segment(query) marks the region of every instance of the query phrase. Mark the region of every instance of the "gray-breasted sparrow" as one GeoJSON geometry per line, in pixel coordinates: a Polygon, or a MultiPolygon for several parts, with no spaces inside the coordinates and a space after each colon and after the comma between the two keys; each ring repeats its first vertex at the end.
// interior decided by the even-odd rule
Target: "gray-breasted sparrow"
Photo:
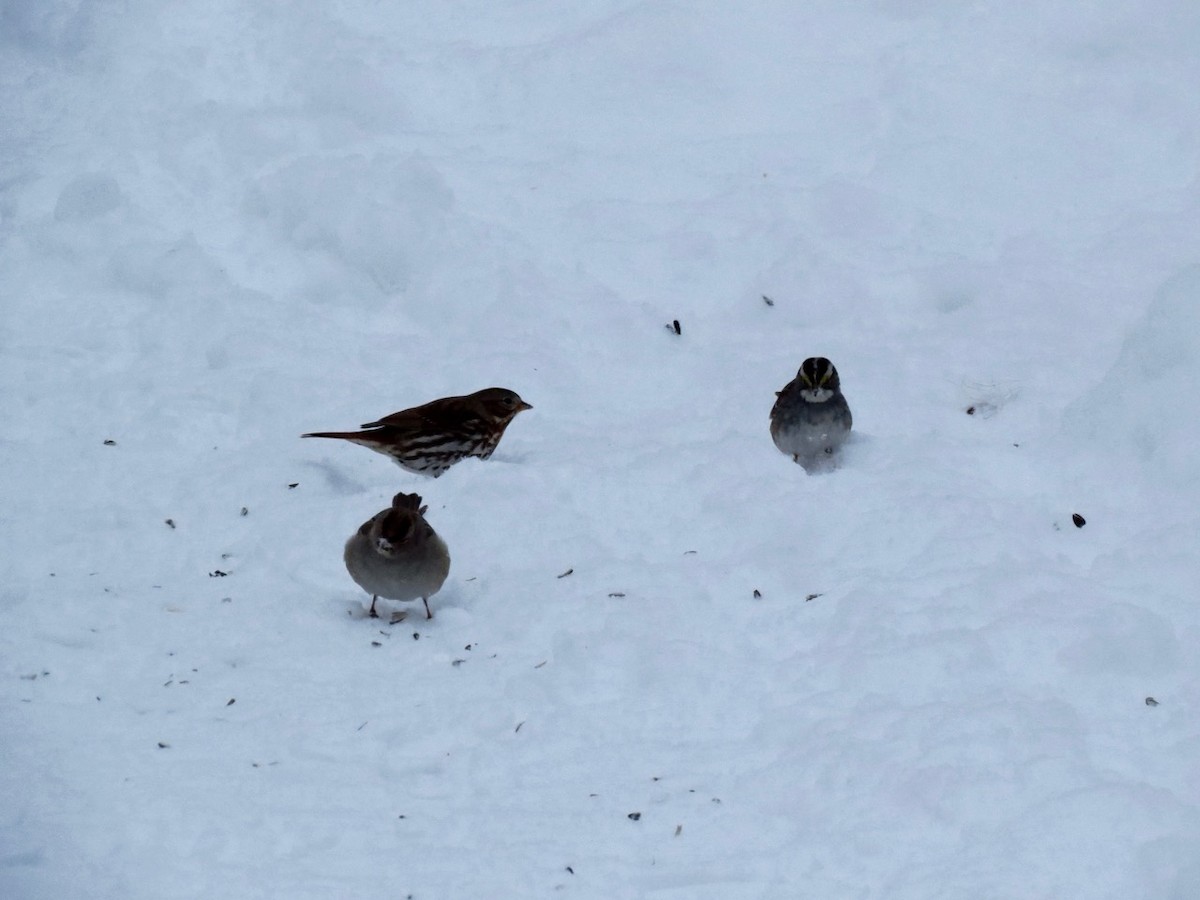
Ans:
{"type": "Polygon", "coordinates": [[[840,389],[840,380],[835,366],[823,356],[804,360],[795,378],[777,393],[777,399],[770,413],[770,432],[778,449],[806,468],[818,466],[846,441],[852,426],[852,416],[847,402],[840,389]]]}
{"type": "Polygon", "coordinates": [[[421,497],[416,494],[399,493],[394,497],[391,507],[380,512],[364,523],[345,545],[344,558],[348,572],[356,583],[373,597],[369,616],[378,617],[375,607],[379,597],[402,602],[422,599],[428,618],[432,618],[427,599],[441,588],[449,572],[450,558],[446,544],[422,516],[427,508],[421,506],[421,497]]]}

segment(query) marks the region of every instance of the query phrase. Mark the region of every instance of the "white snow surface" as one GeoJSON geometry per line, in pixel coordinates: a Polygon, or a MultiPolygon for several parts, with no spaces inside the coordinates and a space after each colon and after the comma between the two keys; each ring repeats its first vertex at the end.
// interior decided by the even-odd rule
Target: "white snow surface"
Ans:
{"type": "Polygon", "coordinates": [[[1174,898],[1200,898],[1200,477],[1200,5],[1073,2],[533,0],[285,3],[0,2],[0,898],[1174,898]],[[514,421],[494,458],[423,480],[354,445],[297,439],[491,384],[515,389],[536,408],[514,421]],[[431,621],[373,622],[340,559],[344,540],[399,490],[421,493],[454,561],[431,621]],[[810,354],[835,360],[856,426],[836,470],[811,477],[773,448],[766,420],[774,395],[810,354]]]}

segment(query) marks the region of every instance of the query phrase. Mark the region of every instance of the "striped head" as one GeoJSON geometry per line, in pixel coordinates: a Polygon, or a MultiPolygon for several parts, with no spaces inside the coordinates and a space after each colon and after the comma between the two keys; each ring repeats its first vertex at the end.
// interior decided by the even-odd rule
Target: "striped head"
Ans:
{"type": "Polygon", "coordinates": [[[840,393],[840,381],[836,368],[829,359],[822,357],[811,357],[804,361],[797,374],[795,383],[805,401],[812,403],[823,403],[840,393]]]}
{"type": "Polygon", "coordinates": [[[381,515],[364,524],[360,531],[369,534],[373,526],[376,532],[374,538],[375,548],[381,555],[391,557],[402,551],[404,547],[417,547],[434,532],[422,517],[427,507],[422,507],[420,495],[400,493],[394,497],[391,508],[381,515]]]}

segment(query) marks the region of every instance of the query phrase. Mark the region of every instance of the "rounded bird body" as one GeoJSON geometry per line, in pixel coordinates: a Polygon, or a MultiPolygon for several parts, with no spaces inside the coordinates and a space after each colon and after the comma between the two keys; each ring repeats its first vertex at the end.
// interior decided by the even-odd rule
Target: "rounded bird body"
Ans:
{"type": "Polygon", "coordinates": [[[487,459],[491,456],[508,426],[518,413],[533,408],[510,389],[489,388],[467,395],[443,398],[366,423],[356,432],[311,432],[301,436],[339,439],[358,444],[385,455],[406,470],[437,477],[454,464],[468,457],[487,459]]]}
{"type": "Polygon", "coordinates": [[[838,449],[847,439],[852,427],[852,417],[849,406],[840,388],[840,380],[836,369],[830,361],[822,357],[805,359],[795,378],[777,393],[777,399],[770,413],[770,432],[777,448],[807,468],[820,463],[838,449]]]}
{"type": "Polygon", "coordinates": [[[400,493],[395,496],[391,507],[378,513],[364,523],[345,545],[344,558],[347,570],[355,582],[373,597],[369,615],[376,617],[375,605],[379,597],[403,603],[420,599],[424,602],[427,618],[432,618],[427,599],[441,588],[449,573],[450,558],[447,546],[425,519],[420,495],[400,493]]]}

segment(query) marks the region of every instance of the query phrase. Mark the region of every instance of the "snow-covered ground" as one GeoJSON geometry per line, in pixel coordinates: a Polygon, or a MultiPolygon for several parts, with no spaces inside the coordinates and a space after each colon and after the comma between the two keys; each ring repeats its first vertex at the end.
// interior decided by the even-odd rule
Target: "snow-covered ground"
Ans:
{"type": "Polygon", "coordinates": [[[0,898],[187,898],[1174,898],[1200,898],[1200,465],[1200,7],[1194,3],[690,2],[650,0],[131,4],[102,0],[0,2],[0,898]],[[297,438],[494,384],[514,388],[536,408],[515,420],[494,458],[423,480],[358,447],[297,438]],[[400,490],[421,492],[454,560],[431,621],[372,622],[340,559],[344,539],[400,490]],[[836,472],[810,477],[773,448],[766,425],[774,395],[809,354],[835,360],[857,425],[836,472]]]}

